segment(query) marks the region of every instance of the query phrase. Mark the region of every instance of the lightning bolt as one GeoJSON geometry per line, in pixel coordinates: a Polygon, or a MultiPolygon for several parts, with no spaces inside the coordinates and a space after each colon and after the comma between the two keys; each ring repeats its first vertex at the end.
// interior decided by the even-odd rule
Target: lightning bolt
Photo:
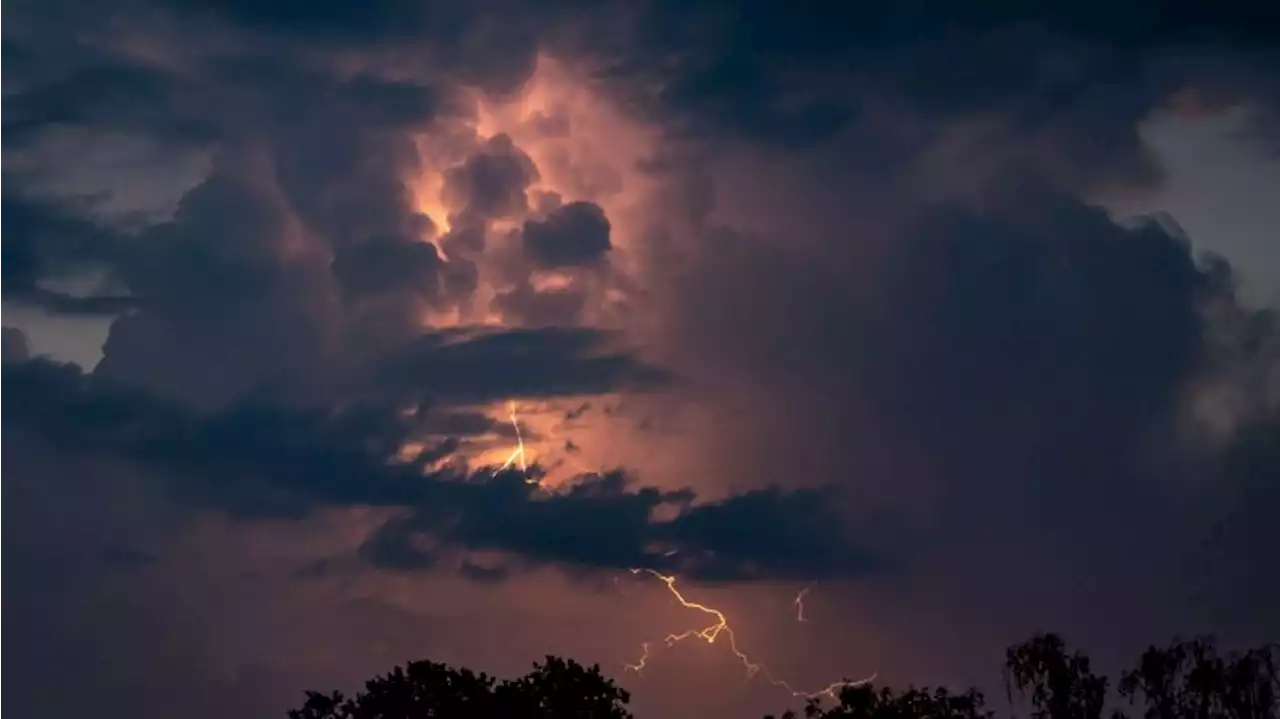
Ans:
{"type": "MultiPolygon", "coordinates": [[[[777,678],[765,664],[754,661],[739,648],[736,635],[725,614],[719,609],[688,600],[676,585],[678,579],[673,575],[665,575],[655,570],[634,568],[630,570],[633,575],[648,574],[662,581],[668,590],[682,607],[700,612],[713,618],[713,623],[701,629],[693,629],[677,634],[670,634],[664,639],[668,647],[694,637],[713,645],[723,634],[731,651],[744,667],[749,680],[760,675],[772,686],[785,690],[794,697],[808,699],[831,698],[836,700],[839,690],[869,683],[877,678],[877,672],[858,680],[833,682],[816,691],[808,692],[797,690],[787,681],[777,678]]],[[[538,479],[528,477],[527,457],[515,401],[508,401],[509,418],[516,435],[517,446],[495,474],[507,470],[518,462],[527,482],[540,483],[538,479]]],[[[624,670],[642,673],[651,657],[651,643],[647,642],[641,644],[642,654],[635,663],[624,665],[624,670]]],[[[797,621],[805,622],[803,599],[811,589],[811,585],[799,591],[793,603],[797,608],[797,621]]],[[[675,555],[678,550],[670,550],[663,555],[669,557],[675,555]]],[[[622,591],[615,576],[614,583],[622,591]]]]}
{"type": "MultiPolygon", "coordinates": [[[[755,662],[739,648],[735,632],[729,624],[727,617],[721,610],[687,599],[676,585],[678,579],[672,575],[665,575],[651,569],[631,569],[632,574],[648,574],[662,581],[682,607],[698,611],[712,618],[714,622],[703,629],[693,629],[677,634],[669,634],[664,640],[669,647],[687,639],[696,638],[713,645],[722,635],[726,637],[729,648],[746,669],[748,680],[760,674],[771,685],[788,691],[793,697],[811,699],[826,697],[835,699],[840,689],[862,685],[875,680],[877,673],[860,680],[834,682],[814,692],[798,691],[789,683],[776,677],[764,663],[755,662]]],[[[651,655],[649,642],[641,644],[642,654],[636,663],[623,666],[626,671],[643,672],[651,655]]]]}
{"type": "Polygon", "coordinates": [[[802,589],[797,595],[793,601],[793,605],[797,608],[797,621],[804,623],[809,622],[805,615],[804,600],[805,596],[809,593],[812,588],[812,584],[802,589]]]}
{"type": "Polygon", "coordinates": [[[505,471],[518,461],[521,471],[525,476],[526,482],[538,484],[538,480],[529,478],[525,448],[515,402],[509,400],[508,407],[510,420],[516,434],[517,444],[516,448],[501,467],[494,474],[505,471]]]}
{"type": "MultiPolygon", "coordinates": [[[[526,447],[524,442],[522,429],[515,401],[508,401],[508,416],[516,437],[516,446],[503,464],[493,472],[495,476],[518,464],[525,477],[527,483],[539,485],[545,489],[549,488],[545,478],[529,477],[526,447]]],[[[580,475],[599,475],[598,471],[587,468],[571,456],[565,455],[558,460],[558,464],[567,465],[580,475]]],[[[553,464],[552,468],[558,465],[553,464]]]]}

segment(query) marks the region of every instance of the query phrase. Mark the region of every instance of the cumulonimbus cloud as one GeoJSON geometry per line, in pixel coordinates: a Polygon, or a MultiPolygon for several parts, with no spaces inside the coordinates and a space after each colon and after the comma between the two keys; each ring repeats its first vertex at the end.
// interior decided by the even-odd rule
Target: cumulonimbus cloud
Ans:
{"type": "MultiPolygon", "coordinates": [[[[43,361],[5,365],[6,449],[35,440],[91,467],[156,473],[183,503],[237,517],[317,519],[317,508],[373,506],[384,512],[357,557],[389,571],[452,566],[485,582],[543,563],[589,571],[644,565],[712,580],[904,577],[892,604],[945,619],[958,635],[1048,618],[1127,630],[1133,616],[1252,630],[1276,626],[1257,589],[1275,583],[1256,549],[1274,542],[1277,331],[1274,312],[1242,301],[1230,263],[1199,257],[1194,242],[1159,224],[1124,225],[1091,203],[1115,188],[1157,189],[1164,171],[1138,127],[1155,116],[1242,111],[1245,147],[1255,149],[1277,107],[1274,20],[1240,5],[1176,4],[1150,15],[1099,3],[971,9],[926,3],[792,5],[772,2],[482,2],[264,3],[247,0],[129,0],[85,13],[81,0],[55,0],[6,14],[4,300],[56,314],[115,316],[101,363],[87,375],[43,361]],[[514,397],[544,404],[578,435],[523,426],[524,435],[585,463],[594,455],[635,457],[621,473],[582,474],[560,494],[544,494],[517,475],[441,468],[476,443],[516,439],[491,405],[514,397]],[[421,445],[414,459],[395,459],[407,440],[421,445]],[[1209,589],[1184,599],[1190,573],[1209,589]],[[502,553],[496,566],[471,555],[502,553]]],[[[5,331],[6,360],[29,360],[22,336],[5,331]]],[[[884,618],[895,638],[918,617],[884,618]]],[[[930,657],[955,650],[928,639],[930,657]]]]}

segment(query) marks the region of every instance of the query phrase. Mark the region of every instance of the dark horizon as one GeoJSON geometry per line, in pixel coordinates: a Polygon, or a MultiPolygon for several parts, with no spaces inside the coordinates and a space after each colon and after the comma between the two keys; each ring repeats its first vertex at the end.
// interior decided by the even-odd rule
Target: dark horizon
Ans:
{"type": "MultiPolygon", "coordinates": [[[[1275,719],[1280,713],[1280,644],[1271,643],[1222,654],[1211,636],[1148,645],[1129,665],[1113,677],[1098,671],[1089,657],[1055,633],[1038,633],[1007,648],[1001,670],[1006,707],[1011,715],[1047,719],[1121,719],[1139,715],[1149,719],[1275,719]]],[[[561,717],[629,719],[632,694],[596,665],[585,666],[575,660],[547,655],[520,677],[504,678],[428,660],[409,661],[370,678],[358,690],[308,690],[298,706],[288,712],[289,719],[410,719],[427,716],[445,719],[496,716],[554,719],[561,717]]],[[[813,693],[791,692],[795,705],[781,713],[782,719],[995,719],[998,711],[982,689],[909,684],[905,687],[885,687],[872,677],[830,685],[813,693]]]]}

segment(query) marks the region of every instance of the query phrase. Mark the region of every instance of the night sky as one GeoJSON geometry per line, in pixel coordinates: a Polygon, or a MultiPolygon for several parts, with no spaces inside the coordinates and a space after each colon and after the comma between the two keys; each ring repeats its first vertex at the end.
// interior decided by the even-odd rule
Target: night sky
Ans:
{"type": "Polygon", "coordinates": [[[11,0],[3,8],[3,309],[4,677],[14,717],[281,717],[311,689],[347,689],[406,660],[426,658],[513,677],[549,653],[597,664],[633,692],[637,717],[754,717],[803,704],[769,676],[807,693],[844,678],[982,687],[996,697],[1003,648],[1039,630],[1057,630],[1107,668],[1175,635],[1216,634],[1229,647],[1280,639],[1280,324],[1280,18],[1262,2],[783,2],[736,0],[367,0],[11,0]],[[725,641],[663,644],[663,637],[715,623],[676,599],[658,572],[688,598],[725,612],[740,650],[769,668],[751,678],[725,641]]]}

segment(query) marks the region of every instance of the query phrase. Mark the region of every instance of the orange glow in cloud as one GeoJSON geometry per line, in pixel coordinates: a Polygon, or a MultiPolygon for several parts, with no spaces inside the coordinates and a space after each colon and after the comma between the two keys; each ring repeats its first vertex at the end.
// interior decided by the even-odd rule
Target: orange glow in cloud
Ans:
{"type": "MultiPolygon", "coordinates": [[[[407,180],[419,210],[433,218],[440,236],[449,231],[449,206],[442,197],[445,171],[463,162],[473,147],[502,132],[536,164],[538,179],[529,189],[529,214],[490,225],[485,252],[476,258],[479,285],[469,306],[431,311],[421,319],[425,327],[436,328],[470,324],[505,325],[509,323],[491,302],[497,294],[511,289],[510,259],[520,251],[506,231],[518,228],[525,218],[536,218],[545,193],[556,193],[562,202],[591,201],[601,205],[610,223],[612,247],[605,276],[559,271],[534,271],[527,279],[534,292],[544,293],[583,288],[588,299],[580,321],[586,326],[621,331],[644,347],[645,314],[630,309],[643,300],[635,292],[639,268],[637,257],[662,189],[658,180],[640,168],[659,151],[659,131],[632,118],[593,87],[589,74],[544,54],[520,94],[505,100],[478,97],[474,134],[425,136],[418,139],[423,168],[421,175],[407,180]]],[[[563,398],[538,402],[522,401],[518,410],[524,461],[548,471],[543,483],[553,487],[569,476],[620,466],[636,467],[650,482],[662,484],[666,466],[688,468],[690,456],[697,456],[696,441],[675,441],[672,434],[635,430],[643,417],[643,400],[628,398],[627,416],[592,411],[588,422],[566,421],[566,414],[586,398],[563,398]],[[651,444],[661,444],[662,452],[654,452],[651,444]]],[[[485,437],[463,451],[470,464],[500,467],[516,456],[508,438],[485,437]]],[[[478,408],[494,420],[511,421],[506,402],[478,408]]],[[[619,404],[617,397],[590,399],[598,406],[619,404]]],[[[402,453],[410,456],[421,447],[410,447],[402,453]]]]}
{"type": "MultiPolygon", "coordinates": [[[[443,174],[436,171],[425,173],[419,176],[407,179],[406,183],[415,200],[416,209],[420,212],[427,214],[435,224],[437,237],[445,234],[451,229],[448,213],[441,199],[441,194],[443,187],[443,174]]],[[[444,255],[443,249],[437,244],[437,249],[444,255]]]]}
{"type": "Polygon", "coordinates": [[[630,118],[593,89],[587,75],[549,57],[542,56],[521,100],[504,105],[482,107],[480,127],[485,130],[505,132],[532,157],[542,178],[536,189],[559,193],[566,202],[578,200],[597,202],[604,210],[612,225],[613,261],[630,271],[627,252],[639,242],[644,209],[658,188],[655,180],[637,168],[655,155],[660,141],[656,130],[630,118]]]}
{"type": "MultiPolygon", "coordinates": [[[[569,444],[564,419],[569,410],[584,404],[584,398],[568,398],[559,400],[517,403],[512,401],[473,408],[496,422],[507,423],[512,429],[511,434],[495,433],[473,438],[461,446],[453,457],[443,459],[437,464],[424,467],[425,472],[437,468],[438,464],[452,464],[460,461],[473,468],[489,467],[496,473],[515,468],[527,476],[536,464],[540,472],[539,478],[528,480],[552,491],[576,476],[593,474],[606,470],[606,465],[575,457],[574,453],[582,451],[576,444],[569,444]],[[566,445],[572,446],[572,451],[566,449],[566,445]]],[[[412,462],[423,453],[431,449],[441,437],[432,440],[422,438],[409,440],[401,445],[392,459],[402,463],[412,462]]]]}
{"type": "Polygon", "coordinates": [[[538,271],[533,274],[530,279],[530,283],[534,290],[541,292],[549,292],[563,289],[569,286],[572,281],[572,279],[564,274],[555,272],[538,271]]]}
{"type": "MultiPolygon", "coordinates": [[[[556,193],[562,202],[591,201],[601,205],[611,223],[612,264],[624,271],[631,269],[627,249],[636,245],[645,203],[657,189],[656,183],[637,168],[643,161],[652,157],[659,143],[656,131],[627,117],[593,89],[586,75],[546,55],[539,57],[535,71],[518,96],[507,101],[478,97],[474,140],[478,142],[506,133],[535,163],[539,178],[529,189],[530,205],[536,207],[539,193],[556,193]]],[[[441,235],[449,230],[448,209],[441,197],[444,171],[463,160],[457,149],[443,150],[430,138],[423,138],[420,149],[427,167],[421,176],[407,179],[418,210],[432,217],[441,235]]],[[[515,218],[491,226],[499,234],[519,227],[523,219],[515,218]]],[[[496,274],[481,267],[482,282],[496,282],[496,274]]]]}

